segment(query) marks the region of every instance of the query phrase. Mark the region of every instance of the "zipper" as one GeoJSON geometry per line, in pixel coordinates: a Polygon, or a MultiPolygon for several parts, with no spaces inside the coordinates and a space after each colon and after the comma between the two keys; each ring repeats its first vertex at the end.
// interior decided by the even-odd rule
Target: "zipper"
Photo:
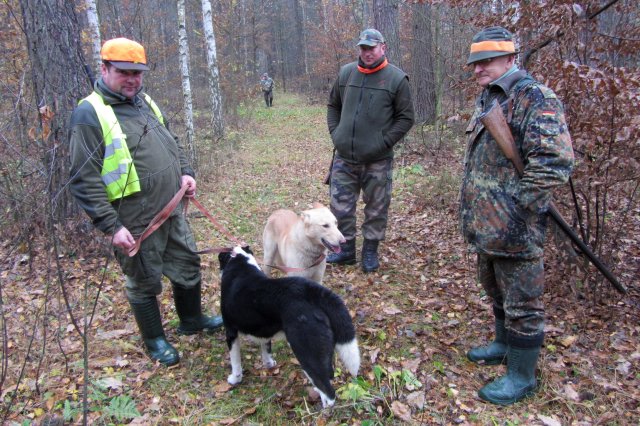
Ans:
{"type": "Polygon", "coordinates": [[[362,83],[361,83],[359,96],[356,110],[354,116],[352,127],[351,150],[352,160],[355,161],[355,150],[354,148],[355,134],[357,117],[359,116],[362,106],[362,102],[364,94],[363,90],[367,75],[363,75],[362,83]]]}

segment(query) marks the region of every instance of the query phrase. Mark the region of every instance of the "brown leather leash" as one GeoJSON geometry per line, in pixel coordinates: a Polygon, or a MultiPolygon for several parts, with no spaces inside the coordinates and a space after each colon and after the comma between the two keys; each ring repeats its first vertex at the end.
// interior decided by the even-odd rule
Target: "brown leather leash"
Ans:
{"type": "MultiPolygon", "coordinates": [[[[202,205],[199,201],[194,198],[186,199],[185,212],[189,201],[190,201],[212,222],[216,229],[237,245],[243,247],[247,245],[246,243],[236,238],[221,225],[202,205]]],[[[232,251],[233,247],[221,247],[219,248],[211,248],[202,250],[195,252],[198,254],[217,253],[228,252],[232,251]]]]}
{"type": "MultiPolygon", "coordinates": [[[[184,197],[188,188],[186,185],[180,188],[180,189],[160,212],[153,218],[140,236],[135,242],[133,247],[128,251],[128,255],[132,257],[139,251],[141,243],[145,239],[162,225],[176,208],[184,197]]],[[[183,214],[186,214],[188,208],[189,200],[210,220],[219,231],[232,241],[241,246],[247,245],[236,238],[227,231],[195,198],[185,198],[183,214]]],[[[215,248],[202,250],[196,252],[197,254],[214,253],[229,252],[233,248],[226,247],[224,248],[215,248]]]]}
{"type": "Polygon", "coordinates": [[[161,226],[175,209],[186,192],[188,188],[185,184],[180,189],[169,202],[150,222],[138,239],[135,241],[134,246],[129,249],[128,253],[129,257],[133,257],[139,250],[142,242],[146,238],[161,226]]]}
{"type": "MultiPolygon", "coordinates": [[[[184,196],[188,187],[186,185],[181,188],[160,212],[153,218],[140,236],[135,242],[134,246],[129,250],[128,254],[131,258],[139,251],[141,243],[145,239],[161,226],[168,218],[177,207],[184,196]]],[[[185,198],[183,214],[186,215],[189,202],[190,201],[211,221],[218,231],[236,244],[242,247],[248,245],[235,237],[220,224],[204,207],[196,198],[185,198]]],[[[268,266],[286,273],[291,272],[302,272],[318,265],[327,257],[322,253],[311,265],[305,268],[301,268],[273,265],[267,265],[261,262],[264,266],[268,266]]],[[[201,254],[231,252],[233,247],[219,247],[217,248],[212,248],[196,251],[197,254],[201,254]]]]}

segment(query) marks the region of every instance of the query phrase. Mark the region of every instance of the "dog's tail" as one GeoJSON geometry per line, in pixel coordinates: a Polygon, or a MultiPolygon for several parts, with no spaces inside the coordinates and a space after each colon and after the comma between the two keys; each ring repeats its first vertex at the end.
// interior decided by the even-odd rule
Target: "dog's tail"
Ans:
{"type": "Polygon", "coordinates": [[[357,376],[360,364],[360,355],[356,337],[354,337],[350,342],[346,343],[338,343],[336,346],[336,350],[340,359],[349,372],[353,377],[357,376]]]}
{"type": "Polygon", "coordinates": [[[360,365],[360,355],[354,326],[348,310],[342,299],[337,295],[328,289],[321,287],[324,297],[320,297],[320,305],[329,319],[336,343],[336,350],[340,359],[349,372],[353,377],[357,376],[360,365]]]}

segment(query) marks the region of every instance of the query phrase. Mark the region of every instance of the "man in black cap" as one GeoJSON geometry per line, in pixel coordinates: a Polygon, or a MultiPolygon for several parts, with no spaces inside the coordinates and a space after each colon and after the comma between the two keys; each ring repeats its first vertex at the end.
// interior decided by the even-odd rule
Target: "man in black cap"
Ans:
{"type": "Polygon", "coordinates": [[[175,306],[180,322],[178,334],[193,334],[204,330],[211,331],[222,326],[222,318],[204,316],[201,309],[201,285],[200,262],[192,232],[180,207],[171,212],[165,222],[142,242],[137,253],[131,253],[136,241],[152,220],[181,188],[186,189],[185,197],[194,197],[196,189],[195,175],[176,136],[171,133],[159,108],[149,96],[142,92],[143,72],[149,70],[143,45],[125,38],[115,38],[105,42],[101,50],[101,78],[96,81],[93,92],[81,101],[72,114],[70,138],[71,162],[70,188],[78,203],[86,212],[96,227],[110,237],[116,257],[126,278],[125,291],[147,352],[153,360],[168,366],[179,363],[179,352],[166,340],[157,298],[162,289],[162,277],[166,276],[172,284],[175,306]]]}
{"type": "Polygon", "coordinates": [[[516,51],[513,35],[503,27],[488,27],[473,37],[467,64],[472,67],[476,81],[483,89],[476,102],[475,111],[467,128],[467,145],[460,202],[461,227],[465,240],[477,254],[478,279],[492,301],[495,320],[495,339],[487,345],[471,349],[466,355],[471,361],[486,365],[507,364],[507,374],[484,386],[479,392],[481,399],[503,405],[511,404],[534,392],[537,385],[535,371],[544,336],[544,308],[542,299],[544,286],[543,249],[548,208],[553,188],[566,183],[573,169],[574,155],[562,104],[553,91],[538,82],[516,65],[516,51]],[[507,119],[525,168],[521,178],[478,118],[495,99],[499,102],[507,119]]]}
{"type": "Polygon", "coordinates": [[[346,240],[339,253],[331,253],[326,262],[336,264],[356,264],[356,205],[361,191],[365,205],[362,229],[363,242],[362,251],[362,271],[373,272],[379,268],[378,251],[379,241],[384,240],[391,196],[393,148],[411,128],[414,122],[414,114],[408,77],[403,71],[388,62],[385,56],[386,45],[382,34],[373,28],[362,31],[358,44],[359,60],[342,67],[330,93],[327,114],[328,126],[335,151],[335,155],[330,174],[330,208],[338,220],[338,226],[346,240]]]}

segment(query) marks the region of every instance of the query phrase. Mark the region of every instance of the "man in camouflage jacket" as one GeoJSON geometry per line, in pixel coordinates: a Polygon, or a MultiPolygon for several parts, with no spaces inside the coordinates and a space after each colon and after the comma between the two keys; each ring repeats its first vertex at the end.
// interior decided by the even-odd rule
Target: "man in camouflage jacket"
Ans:
{"type": "Polygon", "coordinates": [[[544,286],[543,249],[548,208],[553,188],[567,182],[573,168],[574,156],[562,104],[553,91],[541,84],[515,65],[516,50],[511,33],[502,27],[489,27],[474,36],[467,64],[473,68],[476,80],[483,90],[476,103],[475,111],[467,128],[467,141],[460,201],[460,220],[464,237],[477,254],[478,279],[493,302],[496,337],[489,345],[472,349],[466,354],[471,361],[489,365],[507,362],[507,374],[482,388],[479,392],[481,399],[507,406],[534,392],[536,385],[535,368],[544,336],[544,308],[542,299],[544,286]],[[478,119],[495,99],[501,104],[525,167],[523,177],[519,178],[514,166],[503,154],[496,142],[478,119]]]}
{"type": "Polygon", "coordinates": [[[271,107],[273,103],[273,94],[274,82],[272,78],[268,76],[268,73],[264,73],[261,77],[260,83],[261,89],[263,93],[265,101],[267,107],[271,107]]]}

